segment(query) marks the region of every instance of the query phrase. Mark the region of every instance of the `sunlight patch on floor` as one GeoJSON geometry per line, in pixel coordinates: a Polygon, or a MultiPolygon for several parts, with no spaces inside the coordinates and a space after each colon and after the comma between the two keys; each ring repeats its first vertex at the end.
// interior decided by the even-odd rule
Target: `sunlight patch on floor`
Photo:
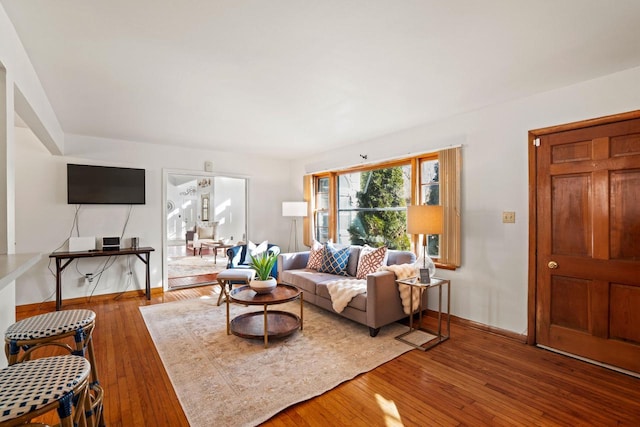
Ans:
{"type": "Polygon", "coordinates": [[[400,415],[397,408],[395,404],[392,400],[388,400],[378,394],[375,394],[376,401],[384,414],[385,422],[385,426],[390,427],[402,427],[403,425],[400,415]]]}

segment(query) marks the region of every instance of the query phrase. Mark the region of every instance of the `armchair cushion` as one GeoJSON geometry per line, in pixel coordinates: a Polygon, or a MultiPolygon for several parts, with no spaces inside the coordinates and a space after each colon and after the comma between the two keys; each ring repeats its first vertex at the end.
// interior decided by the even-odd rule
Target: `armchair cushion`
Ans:
{"type": "Polygon", "coordinates": [[[197,232],[199,240],[200,239],[214,239],[215,237],[215,228],[217,227],[197,227],[197,232]]]}

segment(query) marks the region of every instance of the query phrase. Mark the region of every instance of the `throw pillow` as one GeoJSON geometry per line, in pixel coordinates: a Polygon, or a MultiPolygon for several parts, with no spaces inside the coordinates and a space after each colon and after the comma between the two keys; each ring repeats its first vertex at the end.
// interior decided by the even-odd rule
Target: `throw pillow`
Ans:
{"type": "Polygon", "coordinates": [[[199,240],[200,239],[213,239],[214,237],[214,227],[197,227],[197,232],[199,240]]]}
{"type": "Polygon", "coordinates": [[[264,241],[258,245],[257,245],[249,240],[248,247],[248,252],[251,256],[255,257],[260,254],[266,252],[268,248],[268,241],[266,240],[264,241]]]}
{"type": "Polygon", "coordinates": [[[350,248],[348,247],[341,249],[337,249],[330,245],[326,244],[323,249],[322,263],[318,271],[321,272],[340,275],[347,275],[346,270],[345,272],[350,253],[350,248]]]}
{"type": "Polygon", "coordinates": [[[306,268],[315,270],[319,270],[322,263],[323,251],[323,245],[320,243],[314,240],[310,250],[308,261],[306,268]]]}
{"type": "Polygon", "coordinates": [[[387,257],[387,247],[373,248],[366,246],[361,249],[357,270],[356,279],[365,279],[367,275],[375,272],[384,265],[387,257]]]}

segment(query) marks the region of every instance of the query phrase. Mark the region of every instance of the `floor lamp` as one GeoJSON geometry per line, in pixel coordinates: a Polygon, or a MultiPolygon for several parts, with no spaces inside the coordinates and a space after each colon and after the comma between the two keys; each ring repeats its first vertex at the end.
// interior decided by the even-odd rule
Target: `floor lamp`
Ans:
{"type": "Polygon", "coordinates": [[[429,271],[427,267],[427,235],[441,234],[443,229],[443,210],[441,205],[413,205],[407,207],[407,233],[412,234],[423,234],[423,267],[420,271],[420,281],[423,283],[430,283],[429,271]]]}
{"type": "Polygon", "coordinates": [[[292,235],[294,240],[294,251],[297,252],[298,251],[297,224],[297,219],[300,217],[307,217],[307,202],[282,202],[282,216],[287,217],[292,217],[292,221],[291,228],[288,245],[288,252],[291,252],[291,244],[290,246],[292,235]]]}

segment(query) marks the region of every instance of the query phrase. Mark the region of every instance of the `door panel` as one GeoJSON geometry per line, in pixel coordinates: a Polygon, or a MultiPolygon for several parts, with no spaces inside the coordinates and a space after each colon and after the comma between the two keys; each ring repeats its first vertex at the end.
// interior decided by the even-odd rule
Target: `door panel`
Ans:
{"type": "Polygon", "coordinates": [[[615,307],[615,310],[611,310],[611,316],[610,320],[611,328],[611,338],[640,344],[640,312],[637,307],[640,307],[640,288],[621,284],[612,284],[611,289],[611,306],[615,307]]]}
{"type": "Polygon", "coordinates": [[[591,176],[587,174],[573,175],[553,177],[552,182],[551,220],[552,226],[552,253],[580,256],[591,256],[591,200],[591,176]],[[560,209],[553,207],[562,207],[560,209]]]}
{"type": "Polygon", "coordinates": [[[640,234],[640,170],[636,170],[616,171],[611,173],[610,183],[611,187],[611,224],[610,228],[611,244],[611,258],[622,260],[640,260],[640,246],[637,239],[640,234]]]}
{"type": "Polygon", "coordinates": [[[553,276],[551,283],[551,311],[550,316],[552,325],[562,326],[578,330],[589,331],[589,280],[558,276],[553,276]]]}
{"type": "Polygon", "coordinates": [[[542,136],[536,152],[536,294],[536,340],[540,344],[640,373],[640,246],[640,118],[565,131],[560,131],[542,136]]]}

